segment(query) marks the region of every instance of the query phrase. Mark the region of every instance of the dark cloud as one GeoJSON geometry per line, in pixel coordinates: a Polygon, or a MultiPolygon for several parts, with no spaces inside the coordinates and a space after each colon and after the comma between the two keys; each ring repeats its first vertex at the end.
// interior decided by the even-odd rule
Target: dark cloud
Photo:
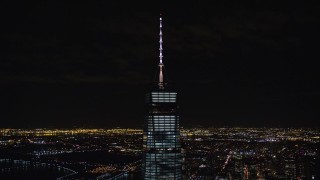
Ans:
{"type": "Polygon", "coordinates": [[[0,30],[0,80],[3,101],[1,101],[3,126],[14,126],[20,123],[23,118],[35,126],[44,126],[48,125],[69,126],[77,124],[110,126],[124,125],[133,126],[143,123],[143,95],[155,77],[158,58],[158,18],[160,10],[164,17],[164,59],[167,77],[181,91],[181,116],[185,125],[220,125],[268,126],[315,125],[319,115],[316,103],[320,99],[319,95],[320,89],[318,83],[319,72],[315,62],[319,59],[318,50],[320,17],[316,1],[301,2],[283,1],[250,1],[246,2],[234,1],[150,2],[105,1],[81,2],[48,1],[39,3],[10,1],[1,3],[0,19],[2,24],[0,30]]]}

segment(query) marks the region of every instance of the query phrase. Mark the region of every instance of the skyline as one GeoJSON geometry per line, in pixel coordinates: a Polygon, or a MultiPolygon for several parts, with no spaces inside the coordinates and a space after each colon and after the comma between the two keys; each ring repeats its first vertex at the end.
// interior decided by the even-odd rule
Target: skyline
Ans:
{"type": "MultiPolygon", "coordinates": [[[[111,177],[126,175],[127,179],[141,179],[141,160],[143,152],[143,129],[72,129],[68,130],[44,129],[24,130],[0,129],[1,143],[0,165],[2,169],[0,175],[1,179],[19,179],[28,177],[30,179],[45,179],[62,176],[61,172],[57,174],[52,171],[58,167],[67,171],[64,177],[68,177],[72,179],[82,178],[111,177]],[[47,173],[41,173],[44,167],[47,173]]],[[[183,164],[183,179],[190,177],[201,177],[205,176],[210,179],[217,177],[232,177],[252,179],[264,178],[269,179],[318,179],[319,159],[318,151],[319,137],[319,130],[308,128],[264,128],[191,128],[181,130],[181,147],[185,149],[183,164]]]]}
{"type": "Polygon", "coordinates": [[[164,33],[164,58],[168,80],[173,83],[181,98],[180,105],[181,127],[201,126],[284,127],[319,127],[319,112],[320,89],[318,81],[319,72],[314,60],[318,60],[317,45],[320,39],[319,32],[320,16],[313,1],[300,3],[292,2],[278,2],[274,1],[249,3],[228,1],[224,2],[214,2],[214,6],[206,6],[206,3],[169,3],[155,4],[149,3],[149,8],[144,8],[138,3],[108,3],[101,1],[86,3],[74,3],[47,1],[38,4],[26,2],[18,6],[11,2],[1,2],[1,19],[3,27],[0,31],[0,89],[1,97],[0,110],[1,127],[29,128],[38,127],[133,127],[142,128],[144,121],[144,96],[157,73],[154,69],[158,62],[158,14],[162,12],[166,26],[164,33]]]}

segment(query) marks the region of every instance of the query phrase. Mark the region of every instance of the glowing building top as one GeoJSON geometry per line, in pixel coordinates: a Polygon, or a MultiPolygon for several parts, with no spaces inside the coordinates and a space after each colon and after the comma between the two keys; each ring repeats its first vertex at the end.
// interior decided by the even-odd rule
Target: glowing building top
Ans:
{"type": "Polygon", "coordinates": [[[157,81],[157,89],[152,89],[151,92],[146,94],[146,104],[147,108],[143,138],[143,155],[142,174],[144,180],[182,180],[182,160],[179,125],[179,120],[177,100],[177,92],[169,89],[164,81],[163,74],[164,67],[163,63],[162,44],[162,18],[160,13],[160,31],[159,38],[160,36],[159,45],[160,43],[159,52],[159,78],[157,81]]]}

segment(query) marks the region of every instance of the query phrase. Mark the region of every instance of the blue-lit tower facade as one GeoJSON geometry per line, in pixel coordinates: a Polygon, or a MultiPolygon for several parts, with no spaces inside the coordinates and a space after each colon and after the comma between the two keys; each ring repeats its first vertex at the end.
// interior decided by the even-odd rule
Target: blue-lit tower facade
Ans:
{"type": "Polygon", "coordinates": [[[160,48],[159,77],[156,87],[150,92],[146,94],[146,107],[147,105],[146,121],[143,138],[143,178],[147,180],[156,179],[182,179],[182,160],[180,139],[179,122],[177,99],[177,92],[171,90],[167,88],[163,75],[164,67],[162,60],[163,57],[162,52],[162,19],[160,16],[160,48]]]}

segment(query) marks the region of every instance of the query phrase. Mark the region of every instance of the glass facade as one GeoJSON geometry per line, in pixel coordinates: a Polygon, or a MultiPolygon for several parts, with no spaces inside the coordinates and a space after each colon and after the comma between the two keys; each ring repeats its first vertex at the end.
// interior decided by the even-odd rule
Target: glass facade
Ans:
{"type": "Polygon", "coordinates": [[[147,112],[146,119],[146,125],[144,130],[143,143],[144,152],[143,171],[143,175],[144,179],[182,179],[182,161],[180,140],[179,123],[179,118],[177,112],[177,93],[163,90],[154,91],[146,95],[147,112]]]}

